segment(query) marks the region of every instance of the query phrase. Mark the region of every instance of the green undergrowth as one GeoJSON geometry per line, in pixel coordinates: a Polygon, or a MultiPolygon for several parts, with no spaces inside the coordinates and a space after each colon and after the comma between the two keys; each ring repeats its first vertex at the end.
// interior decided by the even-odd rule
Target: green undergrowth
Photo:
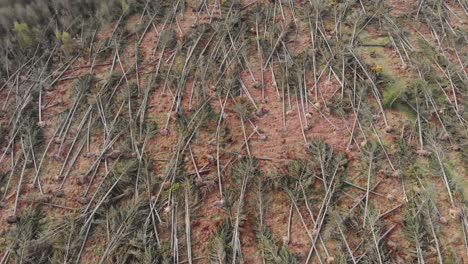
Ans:
{"type": "Polygon", "coordinates": [[[402,113],[412,121],[416,120],[417,117],[415,111],[410,107],[406,104],[402,102],[395,102],[392,106],[392,108],[402,113]]]}
{"type": "Polygon", "coordinates": [[[396,110],[404,114],[409,120],[413,120],[417,117],[414,112],[405,102],[401,100],[401,96],[408,90],[411,85],[411,80],[401,77],[399,73],[394,68],[394,59],[385,51],[385,47],[389,44],[389,37],[377,36],[372,35],[367,32],[362,32],[360,39],[362,45],[359,49],[361,53],[365,55],[366,61],[372,66],[371,69],[377,76],[377,84],[382,94],[382,103],[384,107],[396,110]]]}
{"type": "Polygon", "coordinates": [[[460,196],[461,200],[466,204],[468,204],[468,180],[462,175],[463,171],[461,171],[455,166],[450,163],[446,162],[445,161],[444,166],[444,167],[447,171],[447,173],[452,183],[457,191],[459,191],[455,193],[460,194],[460,196]]]}
{"type": "Polygon", "coordinates": [[[383,92],[383,102],[384,106],[388,108],[392,108],[394,104],[405,90],[407,89],[407,84],[406,80],[402,79],[394,79],[392,78],[389,84],[385,89],[383,92]]]}

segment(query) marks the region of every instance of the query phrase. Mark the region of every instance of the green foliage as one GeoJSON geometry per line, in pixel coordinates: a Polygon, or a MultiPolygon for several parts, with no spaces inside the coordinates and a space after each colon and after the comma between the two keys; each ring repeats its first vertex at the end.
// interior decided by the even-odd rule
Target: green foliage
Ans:
{"type": "Polygon", "coordinates": [[[317,137],[311,140],[310,147],[307,151],[312,161],[312,163],[316,168],[320,168],[320,172],[325,180],[329,181],[338,174],[338,179],[344,171],[348,161],[346,157],[343,153],[339,152],[334,152],[333,149],[322,139],[317,137]]]}
{"type": "Polygon", "coordinates": [[[3,196],[6,190],[5,184],[7,179],[7,173],[0,172],[0,196],[3,196]]]}
{"type": "Polygon", "coordinates": [[[38,114],[37,97],[37,93],[32,93],[31,99],[26,103],[24,109],[18,117],[19,119],[19,131],[22,136],[29,141],[30,139],[33,146],[36,147],[40,146],[44,139],[43,130],[42,128],[38,126],[38,114]]]}
{"type": "Polygon", "coordinates": [[[240,9],[241,5],[241,1],[239,0],[221,0],[221,5],[223,8],[227,10],[232,9],[236,10],[240,9]]]}
{"type": "Polygon", "coordinates": [[[406,84],[404,80],[392,80],[390,84],[384,91],[383,94],[383,102],[382,102],[385,107],[391,108],[398,99],[402,93],[406,90],[406,84]]]}
{"type": "Polygon", "coordinates": [[[468,179],[465,179],[467,178],[463,176],[463,171],[458,170],[448,162],[445,162],[444,165],[450,181],[454,186],[456,191],[457,191],[456,194],[459,194],[462,202],[468,205],[468,179]]]}
{"type": "Polygon", "coordinates": [[[407,212],[403,223],[404,231],[407,237],[414,243],[418,243],[422,241],[425,234],[424,229],[419,220],[415,210],[414,204],[411,204],[412,206],[407,212]]]}
{"type": "Polygon", "coordinates": [[[14,24],[14,28],[13,30],[16,34],[18,42],[21,47],[26,48],[31,47],[34,42],[34,37],[29,27],[26,23],[22,23],[16,22],[14,24]]]}
{"type": "Polygon", "coordinates": [[[179,190],[181,186],[180,187],[180,183],[177,182],[173,184],[172,185],[169,190],[170,190],[170,192],[174,193],[178,191],[179,190]]]}
{"type": "Polygon", "coordinates": [[[109,229],[112,241],[115,242],[115,246],[106,248],[108,254],[106,260],[112,263],[162,263],[163,259],[167,258],[157,244],[153,234],[154,230],[146,220],[146,216],[150,213],[150,204],[144,199],[131,202],[122,206],[111,206],[108,211],[106,218],[106,223],[109,229]]]}
{"type": "Polygon", "coordinates": [[[89,73],[82,75],[75,81],[74,85],[77,96],[78,95],[84,94],[89,92],[93,87],[95,83],[95,78],[93,74],[89,73]]]}
{"type": "Polygon", "coordinates": [[[403,138],[397,138],[396,141],[396,151],[395,156],[398,163],[400,169],[402,169],[406,168],[412,164],[414,163],[414,154],[412,148],[412,146],[403,138]]]}
{"type": "Polygon", "coordinates": [[[175,30],[171,28],[168,28],[163,31],[160,38],[160,42],[159,46],[164,48],[165,49],[170,50],[174,49],[177,43],[176,34],[175,30]]]}
{"type": "Polygon", "coordinates": [[[216,232],[210,240],[208,244],[209,251],[210,263],[214,264],[225,263],[230,263],[232,258],[231,253],[232,253],[231,244],[233,233],[232,229],[232,225],[228,222],[223,222],[218,228],[216,232]]]}
{"type": "Polygon", "coordinates": [[[39,263],[44,264],[48,263],[50,257],[52,252],[52,246],[48,240],[42,236],[42,232],[45,226],[45,221],[43,212],[38,208],[28,208],[21,214],[19,222],[10,235],[11,239],[13,240],[11,249],[13,254],[13,259],[15,259],[17,263],[39,263]]]}
{"type": "Polygon", "coordinates": [[[266,263],[272,263],[281,264],[286,263],[290,264],[299,263],[296,257],[293,253],[289,251],[287,247],[283,246],[279,246],[279,241],[274,236],[271,232],[266,229],[262,231],[256,231],[256,235],[259,242],[259,248],[264,255],[266,263]]]}
{"type": "Polygon", "coordinates": [[[6,146],[7,142],[7,136],[9,132],[9,130],[6,125],[6,124],[1,123],[3,124],[0,124],[0,147],[5,146],[6,146]]]}
{"type": "Polygon", "coordinates": [[[248,180],[256,177],[259,175],[258,166],[258,161],[256,158],[252,157],[246,157],[237,163],[232,173],[236,181],[237,182],[236,187],[240,188],[241,187],[244,180],[248,180]]]}
{"type": "Polygon", "coordinates": [[[458,255],[453,247],[448,247],[444,249],[444,256],[443,263],[452,264],[461,264],[463,263],[463,259],[460,258],[462,257],[458,255]]]}
{"type": "Polygon", "coordinates": [[[245,119],[243,120],[248,120],[252,118],[253,108],[252,104],[248,101],[243,98],[238,98],[240,99],[236,101],[233,106],[233,109],[238,115],[243,117],[245,119]]]}
{"type": "Polygon", "coordinates": [[[104,180],[102,188],[98,190],[99,196],[97,197],[104,197],[108,191],[112,186],[112,191],[108,194],[105,201],[109,204],[112,204],[132,195],[135,190],[135,184],[138,183],[141,188],[144,188],[143,184],[142,184],[147,175],[146,176],[147,171],[143,170],[140,170],[140,167],[144,167],[146,165],[140,163],[138,159],[128,159],[126,160],[119,160],[118,164],[116,164],[114,169],[112,173],[104,180]],[[138,178],[138,182],[136,181],[138,178]]]}
{"type": "Polygon", "coordinates": [[[60,31],[56,31],[55,34],[56,38],[59,40],[63,47],[65,51],[69,53],[73,52],[76,44],[75,45],[74,41],[69,33],[65,31],[61,32],[60,31]]]}
{"type": "Polygon", "coordinates": [[[434,186],[428,186],[423,192],[415,194],[415,195],[409,202],[404,222],[403,223],[403,230],[405,235],[411,242],[415,248],[415,257],[421,259],[425,254],[426,249],[428,249],[434,238],[434,232],[437,233],[439,229],[439,212],[433,201],[434,193],[436,190],[434,186]]]}
{"type": "MultiPolygon", "coordinates": [[[[65,200],[53,196],[51,211],[69,211],[54,205],[76,207],[75,201],[86,206],[69,212],[69,217],[43,234],[43,217],[27,210],[30,196],[19,196],[19,212],[24,212],[17,226],[11,226],[7,235],[2,234],[0,250],[8,250],[9,262],[38,263],[78,262],[78,254],[95,254],[104,263],[167,263],[187,261],[190,242],[194,253],[191,260],[202,257],[202,262],[231,263],[233,258],[247,253],[243,245],[237,247],[237,240],[245,242],[245,225],[255,226],[258,251],[267,263],[297,263],[304,256],[294,255],[296,243],[286,244],[278,238],[277,227],[288,208],[292,207],[293,241],[297,224],[312,227],[307,209],[321,227],[318,255],[326,245],[338,264],[350,260],[343,243],[347,241],[361,263],[391,263],[386,241],[399,212],[404,211],[404,229],[412,246],[420,246],[422,258],[432,254],[433,238],[427,225],[439,217],[437,207],[422,192],[417,181],[440,180],[434,172],[442,167],[449,177],[456,205],[468,198],[466,175],[451,158],[459,156],[454,151],[444,157],[441,166],[433,157],[416,157],[415,149],[418,139],[414,117],[416,108],[420,110],[421,132],[428,146],[440,139],[433,136],[442,122],[451,136],[440,145],[441,153],[456,143],[467,160],[464,102],[466,98],[464,73],[453,55],[464,59],[466,54],[453,52],[464,40],[460,30],[447,15],[439,47],[428,45],[415,47],[399,19],[393,23],[386,1],[259,1],[249,4],[239,0],[223,0],[213,7],[212,1],[82,0],[17,0],[10,14],[0,5],[1,96],[8,96],[9,102],[1,113],[0,144],[3,149],[17,129],[13,149],[17,156],[5,155],[6,170],[0,172],[0,188],[11,176],[13,186],[22,162],[18,139],[25,139],[27,151],[31,140],[35,167],[26,167],[26,175],[41,173],[45,192],[49,191],[53,170],[52,154],[59,156],[71,151],[63,168],[71,171],[70,178],[92,163],[86,176],[92,178],[89,187],[71,192],[67,181],[65,200]],[[389,111],[388,122],[395,129],[382,135],[384,147],[396,169],[403,171],[398,179],[376,172],[388,162],[369,125],[382,128],[382,115],[375,98],[381,99],[384,107],[412,114],[413,118],[398,120],[396,111],[389,111]],[[288,145],[280,148],[281,105],[284,101],[294,108],[298,102],[297,116],[286,114],[284,120],[289,129],[301,129],[305,117],[313,128],[301,131],[311,140],[304,156],[299,139],[284,140],[288,145]],[[315,136],[336,127],[334,134],[324,135],[329,140],[335,136],[366,143],[344,154],[331,147],[344,148],[337,140],[332,145],[315,136]],[[370,224],[362,226],[362,174],[369,172],[369,188],[378,182],[382,186],[367,192],[365,212],[370,224]],[[263,157],[261,161],[245,155],[239,119],[243,119],[249,138],[249,147],[263,157]],[[383,202],[399,196],[399,179],[410,201],[382,217],[382,213],[401,201],[383,202]],[[398,79],[397,55],[410,66],[405,76],[420,74],[420,79],[398,79]],[[353,176],[348,190],[340,189],[347,174],[348,156],[351,160],[353,176]],[[92,109],[81,131],[75,131],[84,109],[92,109]],[[334,218],[343,226],[340,242],[335,245],[334,218]],[[49,142],[61,144],[45,152],[36,150],[44,145],[43,130],[49,142]],[[452,85],[456,87],[461,111],[453,112],[452,85]],[[121,136],[101,158],[100,151],[116,134],[121,136]],[[59,119],[37,126],[39,109],[44,110],[43,117],[59,119]],[[221,222],[207,242],[205,229],[221,222]],[[270,110],[270,115],[252,114],[256,107],[270,110]],[[54,97],[66,89],[65,100],[57,104],[54,97]],[[84,51],[74,62],[64,55],[84,51]],[[190,144],[195,144],[193,161],[188,155],[190,144]],[[383,54],[391,51],[390,38],[399,54],[383,54]],[[162,172],[157,176],[149,172],[153,166],[162,172]],[[149,36],[139,43],[143,28],[149,36]],[[164,127],[156,138],[157,122],[164,127]],[[194,162],[198,168],[197,173],[186,173],[185,169],[193,171],[194,162]],[[227,106],[221,118],[220,107],[225,101],[227,106]],[[90,249],[89,240],[97,241],[98,246],[90,249]],[[89,125],[89,139],[81,138],[89,125]],[[80,147],[70,145],[76,135],[80,147]],[[152,156],[157,156],[158,164],[150,164],[152,156]],[[57,77],[59,81],[52,87],[47,86],[57,77]],[[319,102],[313,101],[315,86],[319,102]],[[70,90],[68,77],[75,78],[70,90]],[[261,91],[262,103],[255,106],[261,91]],[[43,96],[38,105],[39,86],[43,96]],[[113,60],[117,50],[121,61],[113,60]],[[43,156],[46,168],[39,168],[43,156]],[[14,74],[30,58],[29,64],[14,74]],[[378,242],[370,239],[375,232],[378,242]],[[208,195],[200,200],[199,193],[208,195]],[[196,5],[196,10],[185,10],[196,5]]],[[[448,253],[450,240],[441,239],[446,262],[458,261],[448,253]]],[[[421,15],[429,15],[427,5],[438,1],[425,1],[421,15]]],[[[441,32],[440,24],[434,24],[431,33],[441,32]]],[[[0,196],[10,197],[3,188],[0,196]]]]}
{"type": "Polygon", "coordinates": [[[122,13],[124,14],[128,14],[127,13],[129,10],[130,6],[126,0],[120,0],[120,4],[122,9],[122,13]]]}

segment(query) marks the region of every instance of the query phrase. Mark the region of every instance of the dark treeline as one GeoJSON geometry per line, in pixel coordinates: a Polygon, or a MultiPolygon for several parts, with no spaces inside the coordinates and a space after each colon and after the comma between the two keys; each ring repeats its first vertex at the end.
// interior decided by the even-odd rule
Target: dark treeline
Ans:
{"type": "Polygon", "coordinates": [[[35,54],[43,54],[52,49],[56,42],[70,41],[73,37],[79,39],[76,44],[83,47],[87,45],[86,41],[99,26],[122,17],[126,17],[146,7],[150,8],[159,6],[162,1],[130,0],[110,0],[106,1],[92,0],[22,0],[18,1],[6,0],[0,0],[0,58],[2,65],[0,69],[0,76],[2,80],[9,75],[8,71],[13,71],[28,60],[35,54]],[[62,39],[64,32],[67,40],[62,39]]]}
{"type": "Polygon", "coordinates": [[[116,0],[105,1],[87,0],[25,0],[18,1],[4,0],[0,0],[0,31],[3,40],[14,31],[14,23],[26,23],[32,30],[37,29],[41,31],[51,28],[56,29],[68,28],[75,24],[79,24],[80,20],[98,17],[101,19],[112,19],[119,15],[122,11],[122,5],[126,4],[126,1],[116,0]]]}

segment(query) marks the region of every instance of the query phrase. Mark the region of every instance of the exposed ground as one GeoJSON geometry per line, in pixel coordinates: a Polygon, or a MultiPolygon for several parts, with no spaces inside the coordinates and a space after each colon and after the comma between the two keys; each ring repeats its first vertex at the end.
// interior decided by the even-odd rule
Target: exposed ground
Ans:
{"type": "Polygon", "coordinates": [[[467,4],[460,1],[223,1],[165,1],[153,6],[130,0],[131,8],[117,20],[97,28],[82,29],[93,38],[74,37],[74,49],[68,51],[64,43],[41,59],[35,57],[16,72],[9,70],[2,76],[0,95],[0,200],[0,263],[418,263],[467,263],[468,139],[466,103],[467,97],[467,4]]]}

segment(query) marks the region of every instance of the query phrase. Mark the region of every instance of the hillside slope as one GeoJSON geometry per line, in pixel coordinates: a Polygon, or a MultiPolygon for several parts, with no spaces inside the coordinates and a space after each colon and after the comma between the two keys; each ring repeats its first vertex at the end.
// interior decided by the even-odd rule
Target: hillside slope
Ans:
{"type": "Polygon", "coordinates": [[[467,45],[468,4],[464,1],[398,1],[348,0],[274,1],[248,0],[112,1],[106,4],[82,0],[74,2],[37,0],[11,6],[8,2],[0,5],[1,62],[0,87],[0,263],[466,263],[468,259],[468,182],[467,45]]]}

